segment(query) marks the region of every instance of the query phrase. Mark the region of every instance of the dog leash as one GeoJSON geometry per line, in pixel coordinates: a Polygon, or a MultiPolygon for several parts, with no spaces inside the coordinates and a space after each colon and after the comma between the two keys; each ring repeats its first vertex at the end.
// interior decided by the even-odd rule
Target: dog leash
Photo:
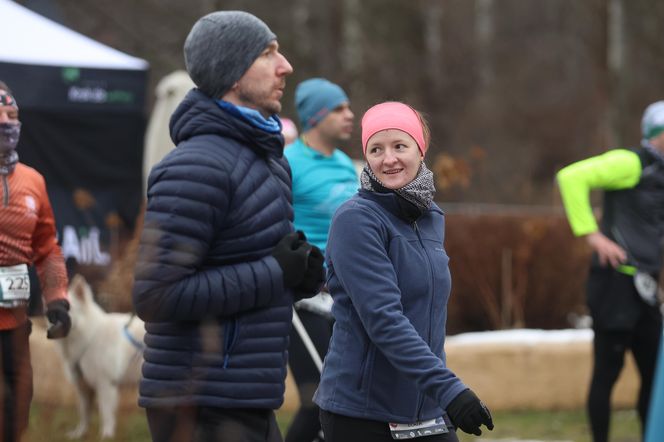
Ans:
{"type": "Polygon", "coordinates": [[[138,350],[142,352],[144,351],[146,347],[144,343],[138,340],[130,334],[129,327],[133,321],[133,320],[136,315],[135,313],[132,313],[127,323],[123,327],[123,334],[132,345],[138,350]]]}

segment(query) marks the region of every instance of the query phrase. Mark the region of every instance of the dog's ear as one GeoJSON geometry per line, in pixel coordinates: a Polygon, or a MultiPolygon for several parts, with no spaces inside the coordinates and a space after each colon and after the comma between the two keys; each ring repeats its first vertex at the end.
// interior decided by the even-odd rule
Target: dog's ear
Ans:
{"type": "Polygon", "coordinates": [[[86,291],[89,290],[89,286],[85,278],[80,274],[76,274],[72,279],[70,286],[70,292],[75,296],[81,301],[86,301],[86,291]]]}

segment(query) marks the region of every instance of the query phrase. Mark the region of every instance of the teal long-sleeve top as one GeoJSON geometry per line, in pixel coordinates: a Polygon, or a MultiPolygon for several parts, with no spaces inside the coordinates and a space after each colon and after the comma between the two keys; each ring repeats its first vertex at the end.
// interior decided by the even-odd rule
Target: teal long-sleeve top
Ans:
{"type": "Polygon", "coordinates": [[[352,160],[338,148],[330,155],[324,155],[306,145],[300,138],[293,143],[287,146],[284,152],[292,171],[292,187],[295,229],[304,231],[309,242],[317,246],[325,253],[326,244],[332,218],[338,207],[356,193],[359,186],[359,181],[352,160]]]}

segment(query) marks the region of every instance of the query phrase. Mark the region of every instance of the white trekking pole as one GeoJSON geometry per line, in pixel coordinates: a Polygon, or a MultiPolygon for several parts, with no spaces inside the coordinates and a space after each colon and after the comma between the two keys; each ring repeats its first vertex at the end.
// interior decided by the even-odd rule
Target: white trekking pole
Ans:
{"type": "Polygon", "coordinates": [[[293,314],[292,323],[310,355],[319,372],[322,372],[322,361],[310,337],[300,319],[294,307],[293,309],[293,314]]]}

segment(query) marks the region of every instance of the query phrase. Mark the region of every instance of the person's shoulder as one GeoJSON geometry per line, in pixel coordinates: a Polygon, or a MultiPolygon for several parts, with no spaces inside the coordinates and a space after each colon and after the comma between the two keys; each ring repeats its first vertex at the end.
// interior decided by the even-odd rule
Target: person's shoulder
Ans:
{"type": "Polygon", "coordinates": [[[432,201],[429,208],[429,213],[430,213],[435,216],[444,216],[444,212],[442,208],[434,201],[432,201]]]}
{"type": "Polygon", "coordinates": [[[587,173],[595,169],[601,170],[616,169],[623,169],[622,168],[640,164],[639,153],[634,149],[619,147],[615,147],[607,150],[599,154],[582,159],[572,163],[562,168],[556,175],[559,180],[569,178],[570,174],[587,173]]]}
{"type": "Polygon", "coordinates": [[[175,149],[171,150],[164,158],[162,162],[170,165],[181,164],[206,164],[220,162],[223,164],[229,163],[234,164],[241,156],[256,156],[251,148],[243,144],[232,138],[217,134],[200,134],[178,143],[175,149]]]}
{"type": "Polygon", "coordinates": [[[338,148],[334,150],[334,154],[336,161],[350,167],[355,168],[354,163],[350,156],[347,154],[342,150],[338,148]]]}
{"type": "Polygon", "coordinates": [[[596,159],[607,167],[609,167],[621,169],[632,166],[640,168],[642,159],[641,150],[637,148],[630,148],[621,147],[610,149],[594,158],[596,159]]]}
{"type": "Polygon", "coordinates": [[[15,168],[14,173],[28,179],[32,181],[38,181],[45,182],[43,175],[35,169],[23,163],[17,163],[15,168]]]}
{"type": "Polygon", "coordinates": [[[285,146],[284,150],[284,154],[288,161],[291,162],[296,161],[303,158],[303,149],[304,145],[299,138],[293,142],[285,146]]]}
{"type": "Polygon", "coordinates": [[[622,157],[626,156],[631,157],[639,154],[644,148],[622,147],[616,147],[607,150],[601,155],[606,156],[613,156],[622,157]]]}
{"type": "Polygon", "coordinates": [[[341,246],[341,244],[335,244],[335,241],[342,243],[347,243],[349,242],[354,244],[369,232],[383,232],[378,234],[380,235],[388,231],[390,222],[387,220],[385,210],[378,204],[370,199],[363,197],[362,193],[357,193],[353,197],[342,204],[334,214],[330,230],[330,238],[334,237],[336,239],[328,242],[329,247],[341,246]]]}
{"type": "Polygon", "coordinates": [[[348,199],[341,204],[338,208],[336,212],[338,213],[342,211],[355,210],[365,206],[365,201],[360,197],[358,193],[355,193],[348,199]]]}
{"type": "Polygon", "coordinates": [[[383,209],[379,204],[363,195],[361,191],[354,194],[352,197],[341,204],[335,213],[335,216],[366,217],[375,218],[377,213],[382,213],[383,209]]]}
{"type": "MultiPolygon", "coordinates": [[[[150,186],[158,182],[172,182],[189,185],[197,183],[219,186],[226,182],[238,167],[250,168],[251,160],[242,155],[241,148],[233,149],[210,149],[209,144],[215,142],[206,136],[197,136],[180,143],[152,168],[148,182],[150,186]]],[[[238,177],[247,175],[240,173],[238,177]]]]}
{"type": "Polygon", "coordinates": [[[333,154],[341,160],[347,161],[351,163],[352,163],[352,160],[349,155],[345,153],[342,149],[338,148],[336,148],[333,154]]]}
{"type": "Polygon", "coordinates": [[[297,150],[303,148],[304,144],[301,139],[302,138],[296,138],[294,141],[286,145],[285,146],[285,150],[297,151],[297,150]]]}

